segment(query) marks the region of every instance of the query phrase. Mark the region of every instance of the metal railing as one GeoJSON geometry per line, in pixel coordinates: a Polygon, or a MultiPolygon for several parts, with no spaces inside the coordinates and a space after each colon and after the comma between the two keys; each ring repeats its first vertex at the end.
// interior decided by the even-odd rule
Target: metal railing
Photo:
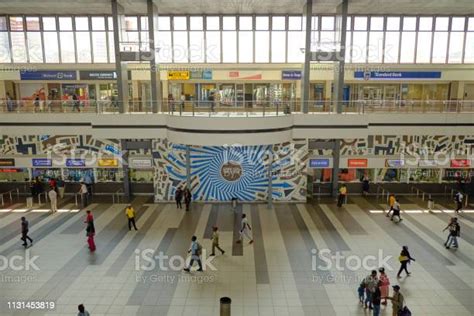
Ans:
{"type": "MultiPolygon", "coordinates": [[[[251,101],[222,100],[218,101],[200,101],[196,100],[186,101],[163,100],[159,102],[161,106],[161,113],[184,116],[232,117],[236,116],[247,117],[279,116],[302,112],[302,102],[297,100],[273,100],[251,101]]],[[[401,100],[394,101],[386,100],[356,100],[341,102],[342,112],[346,114],[391,113],[474,113],[474,100],[401,100]]],[[[117,100],[64,100],[45,101],[36,106],[32,101],[10,101],[0,100],[0,112],[7,113],[74,113],[119,114],[121,102],[117,100]]],[[[306,103],[309,113],[318,113],[335,114],[337,106],[336,102],[312,100],[306,103]]],[[[152,101],[130,100],[125,108],[126,114],[141,113],[152,113],[152,101]]]]}
{"type": "Polygon", "coordinates": [[[13,204],[13,193],[16,192],[17,200],[19,200],[20,191],[19,188],[17,188],[1,193],[0,194],[1,205],[4,206],[5,204],[5,195],[9,196],[10,204],[13,204]]]}
{"type": "Polygon", "coordinates": [[[81,193],[74,193],[75,204],[76,206],[80,205],[78,204],[79,196],[81,201],[81,205],[83,205],[83,197],[81,193]]]}
{"type": "MultiPolygon", "coordinates": [[[[458,189],[450,188],[449,192],[450,192],[449,196],[448,197],[448,202],[453,201],[457,192],[459,192],[459,190],[458,189]]],[[[469,205],[469,196],[466,191],[463,193],[464,199],[464,206],[466,209],[469,205]]],[[[445,186],[445,191],[446,193],[448,188],[449,190],[449,187],[445,186]]]]}
{"type": "Polygon", "coordinates": [[[42,201],[41,196],[44,195],[44,203],[46,203],[48,199],[47,196],[47,192],[42,192],[37,195],[38,199],[38,205],[44,204],[40,201],[42,201]]]}
{"type": "Polygon", "coordinates": [[[120,189],[118,190],[112,194],[112,202],[113,204],[120,203],[121,203],[121,198],[124,194],[124,193],[123,189],[120,189]]]}

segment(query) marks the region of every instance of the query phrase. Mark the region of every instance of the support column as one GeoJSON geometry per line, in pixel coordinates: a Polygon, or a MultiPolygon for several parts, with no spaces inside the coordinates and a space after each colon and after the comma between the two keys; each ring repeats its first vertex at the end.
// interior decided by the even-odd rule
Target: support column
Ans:
{"type": "Polygon", "coordinates": [[[301,87],[302,91],[301,104],[301,111],[304,113],[308,113],[308,107],[310,84],[310,73],[311,51],[311,40],[312,18],[312,14],[313,0],[306,0],[306,4],[304,8],[303,19],[304,22],[303,25],[305,33],[304,61],[302,83],[301,87]]]}
{"type": "MultiPolygon", "coordinates": [[[[334,83],[333,104],[333,108],[336,113],[341,114],[343,110],[344,74],[345,74],[345,55],[346,49],[345,45],[346,41],[347,21],[348,5],[348,0],[343,0],[338,6],[336,10],[336,36],[339,43],[339,51],[337,60],[334,65],[334,83]]],[[[332,196],[337,196],[339,183],[338,174],[339,176],[340,146],[341,148],[340,139],[335,139],[333,151],[333,161],[332,184],[332,196]]]]}
{"type": "Polygon", "coordinates": [[[123,179],[123,183],[124,199],[128,204],[131,200],[131,193],[130,182],[129,161],[129,152],[127,142],[127,140],[123,139],[121,140],[122,156],[122,161],[123,179]]]}
{"type": "Polygon", "coordinates": [[[161,106],[162,100],[161,89],[160,72],[159,65],[156,60],[156,56],[158,52],[159,48],[156,41],[158,29],[158,9],[153,0],[147,0],[147,11],[149,35],[150,64],[151,86],[152,112],[156,113],[160,112],[162,108],[161,106]]]}
{"type": "Polygon", "coordinates": [[[125,15],[123,7],[118,3],[118,0],[111,0],[112,6],[112,15],[113,27],[114,39],[115,61],[117,76],[118,104],[120,114],[128,112],[129,108],[128,83],[127,63],[121,61],[120,44],[125,37],[123,36],[125,21],[125,15]]]}
{"type": "Polygon", "coordinates": [[[186,185],[190,190],[191,188],[191,162],[190,151],[190,147],[188,144],[186,147],[186,185]]]}
{"type": "Polygon", "coordinates": [[[272,208],[273,200],[272,194],[273,194],[272,180],[273,176],[272,169],[274,156],[273,158],[273,146],[270,146],[269,154],[268,161],[269,159],[268,168],[268,185],[267,204],[267,208],[270,209],[272,208]]]}

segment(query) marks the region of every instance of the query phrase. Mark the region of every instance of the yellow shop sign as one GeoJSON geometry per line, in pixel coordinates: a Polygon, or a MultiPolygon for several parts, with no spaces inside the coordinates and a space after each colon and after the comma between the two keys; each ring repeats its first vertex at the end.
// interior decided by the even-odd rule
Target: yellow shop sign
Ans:
{"type": "Polygon", "coordinates": [[[190,72],[188,71],[168,71],[168,80],[189,80],[190,76],[190,72]]]}

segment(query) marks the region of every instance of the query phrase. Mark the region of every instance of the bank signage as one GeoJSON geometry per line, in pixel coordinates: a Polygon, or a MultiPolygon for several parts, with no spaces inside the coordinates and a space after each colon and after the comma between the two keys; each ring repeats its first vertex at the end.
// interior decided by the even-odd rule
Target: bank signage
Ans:
{"type": "Polygon", "coordinates": [[[15,159],[11,159],[7,158],[9,159],[0,159],[0,166],[2,167],[6,167],[15,166],[15,159]]]}
{"type": "Polygon", "coordinates": [[[395,168],[399,168],[404,166],[405,164],[405,160],[399,159],[386,159],[385,163],[386,167],[395,168]]]}
{"type": "Polygon", "coordinates": [[[366,159],[348,159],[347,162],[349,168],[367,168],[368,164],[368,160],[366,159]]]}
{"type": "Polygon", "coordinates": [[[470,167],[471,165],[471,160],[469,159],[453,159],[452,161],[451,159],[451,164],[450,164],[452,168],[463,168],[470,167]]]}
{"type": "Polygon", "coordinates": [[[20,74],[20,79],[23,80],[77,80],[77,75],[76,71],[21,71],[20,74]]]}
{"type": "Polygon", "coordinates": [[[33,167],[51,167],[52,165],[52,161],[51,159],[43,158],[34,158],[36,159],[32,159],[32,163],[33,167]]]}
{"type": "Polygon", "coordinates": [[[309,167],[312,168],[328,168],[330,165],[330,160],[328,159],[322,159],[319,158],[315,159],[310,159],[309,162],[309,167]]]}
{"type": "Polygon", "coordinates": [[[148,158],[133,158],[131,159],[130,160],[130,166],[131,168],[140,169],[148,169],[152,168],[152,160],[148,158]]]}
{"type": "Polygon", "coordinates": [[[68,158],[67,160],[66,158],[66,166],[69,167],[83,167],[87,164],[86,163],[85,159],[68,158]]]}
{"type": "Polygon", "coordinates": [[[282,73],[282,80],[300,80],[302,77],[302,71],[298,70],[283,70],[282,73]]]}
{"type": "Polygon", "coordinates": [[[102,71],[98,70],[100,71],[79,71],[79,76],[81,80],[116,80],[117,78],[117,73],[114,71],[108,71],[106,70],[102,71]]]}
{"type": "Polygon", "coordinates": [[[412,79],[412,80],[419,79],[441,79],[441,72],[437,71],[354,71],[354,79],[369,80],[389,80],[412,79]]]}

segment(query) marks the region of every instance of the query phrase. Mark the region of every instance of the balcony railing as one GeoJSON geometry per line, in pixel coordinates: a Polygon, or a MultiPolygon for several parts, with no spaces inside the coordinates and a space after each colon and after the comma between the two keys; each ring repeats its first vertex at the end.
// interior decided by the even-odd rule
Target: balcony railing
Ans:
{"type": "MultiPolygon", "coordinates": [[[[302,102],[298,101],[231,101],[227,102],[215,101],[178,101],[162,100],[160,113],[164,114],[184,116],[231,117],[246,117],[281,116],[293,113],[301,113],[302,102]]],[[[428,100],[419,101],[415,100],[400,101],[374,100],[367,101],[353,101],[341,102],[342,112],[346,114],[393,113],[474,113],[474,100],[452,101],[428,100]]],[[[66,113],[76,113],[119,114],[121,105],[118,101],[105,100],[101,101],[91,100],[41,101],[37,102],[24,100],[12,101],[0,100],[0,113],[4,114],[17,113],[34,113],[43,114],[66,113]]],[[[308,101],[308,112],[315,114],[336,114],[336,103],[329,101],[308,101]]],[[[152,113],[152,102],[138,101],[129,101],[125,110],[127,114],[152,113]]]]}

